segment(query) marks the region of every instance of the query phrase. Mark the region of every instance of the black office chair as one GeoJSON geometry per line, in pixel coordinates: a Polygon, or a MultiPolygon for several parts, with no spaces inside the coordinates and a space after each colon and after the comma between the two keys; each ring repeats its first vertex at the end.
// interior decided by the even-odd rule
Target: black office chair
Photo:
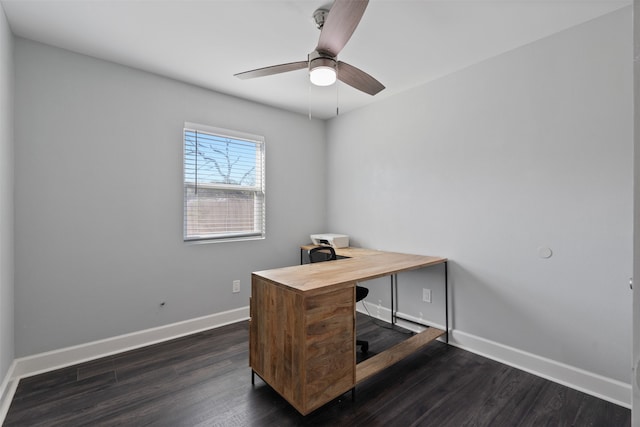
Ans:
{"type": "MultiPolygon", "coordinates": [[[[337,257],[334,248],[329,246],[318,246],[320,247],[315,247],[309,250],[308,253],[310,263],[322,262],[327,261],[337,260],[337,257]]],[[[360,286],[356,286],[356,302],[363,300],[368,295],[369,291],[367,288],[360,286]]],[[[361,346],[362,353],[368,353],[368,342],[364,340],[356,340],[356,346],[361,346]]]]}

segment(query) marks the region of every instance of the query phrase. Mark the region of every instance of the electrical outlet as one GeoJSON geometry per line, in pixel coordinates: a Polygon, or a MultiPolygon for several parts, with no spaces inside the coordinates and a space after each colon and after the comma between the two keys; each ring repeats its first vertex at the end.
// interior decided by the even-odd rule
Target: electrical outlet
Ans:
{"type": "Polygon", "coordinates": [[[240,280],[233,280],[232,291],[234,293],[239,293],[240,291],[240,280]]]}
{"type": "Polygon", "coordinates": [[[432,302],[431,297],[431,290],[429,289],[423,288],[423,302],[431,303],[432,302]]]}

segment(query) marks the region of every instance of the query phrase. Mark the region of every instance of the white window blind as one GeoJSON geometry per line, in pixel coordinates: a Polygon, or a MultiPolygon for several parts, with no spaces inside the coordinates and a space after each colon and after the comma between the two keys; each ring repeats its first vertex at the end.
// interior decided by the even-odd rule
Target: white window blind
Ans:
{"type": "Polygon", "coordinates": [[[230,240],[264,238],[265,234],[265,150],[264,137],[189,123],[185,123],[184,134],[184,241],[211,240],[230,240]]]}

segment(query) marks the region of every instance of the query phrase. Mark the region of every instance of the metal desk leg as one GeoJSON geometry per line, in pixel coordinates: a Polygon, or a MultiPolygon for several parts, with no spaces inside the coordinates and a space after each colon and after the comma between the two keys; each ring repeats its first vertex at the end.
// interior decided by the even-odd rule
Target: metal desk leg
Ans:
{"type": "Polygon", "coordinates": [[[396,314],[397,310],[397,274],[393,274],[390,276],[391,282],[391,321],[392,325],[395,325],[397,320],[396,314]]]}
{"type": "Polygon", "coordinates": [[[394,284],[393,275],[391,275],[390,278],[390,284],[391,302],[390,306],[391,312],[391,320],[392,326],[394,323],[394,284]]]}
{"type": "Polygon", "coordinates": [[[448,345],[449,341],[449,325],[448,302],[448,262],[446,261],[444,262],[445,276],[445,326],[446,330],[445,341],[448,345]]]}

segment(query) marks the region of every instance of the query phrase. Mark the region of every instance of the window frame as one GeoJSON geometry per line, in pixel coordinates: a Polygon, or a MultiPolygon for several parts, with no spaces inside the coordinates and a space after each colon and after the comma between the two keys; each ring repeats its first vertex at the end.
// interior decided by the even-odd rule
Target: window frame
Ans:
{"type": "Polygon", "coordinates": [[[182,142],[183,152],[182,159],[183,167],[182,172],[183,190],[183,242],[188,243],[210,243],[266,239],[266,193],[265,189],[266,147],[264,136],[189,122],[185,122],[182,135],[182,142]],[[222,138],[226,138],[255,144],[256,149],[255,176],[255,183],[251,186],[236,184],[208,183],[204,185],[192,182],[188,183],[186,178],[187,172],[187,132],[196,132],[222,138]],[[188,235],[187,213],[188,209],[187,202],[188,193],[187,189],[190,185],[202,188],[225,190],[247,191],[255,193],[253,215],[256,226],[253,231],[212,234],[188,235]]]}

